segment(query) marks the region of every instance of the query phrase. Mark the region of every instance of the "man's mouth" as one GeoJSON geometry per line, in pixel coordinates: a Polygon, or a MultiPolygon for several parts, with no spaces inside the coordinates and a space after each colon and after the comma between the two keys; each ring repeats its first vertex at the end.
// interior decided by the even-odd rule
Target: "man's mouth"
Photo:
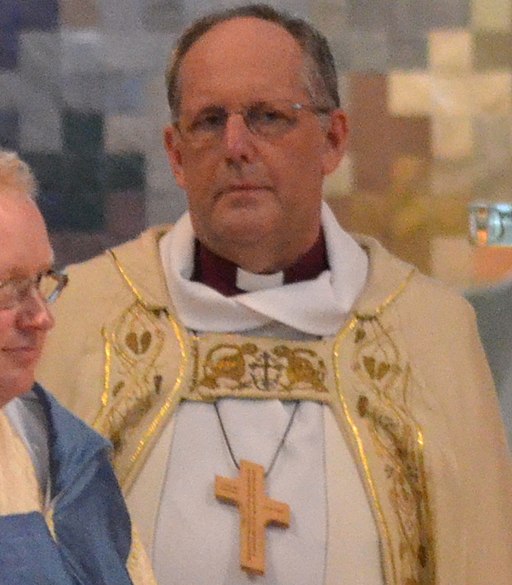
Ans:
{"type": "Polygon", "coordinates": [[[238,183],[236,184],[231,184],[225,187],[224,187],[219,190],[219,195],[222,195],[232,193],[248,191],[269,191],[269,186],[265,185],[261,185],[248,183],[238,183]]]}
{"type": "Polygon", "coordinates": [[[19,346],[7,348],[3,348],[3,351],[8,355],[12,357],[15,361],[26,364],[29,364],[38,359],[39,359],[41,352],[41,348],[37,345],[28,345],[26,346],[19,346]]]}

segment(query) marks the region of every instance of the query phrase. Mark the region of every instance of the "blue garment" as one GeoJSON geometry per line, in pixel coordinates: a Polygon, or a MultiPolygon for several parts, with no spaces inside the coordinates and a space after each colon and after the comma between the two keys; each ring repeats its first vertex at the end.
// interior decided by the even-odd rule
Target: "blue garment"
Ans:
{"type": "Polygon", "coordinates": [[[36,384],[33,388],[47,416],[51,483],[50,490],[55,538],[51,535],[42,513],[35,512],[0,517],[0,585],[132,585],[126,566],[131,546],[131,524],[124,500],[109,461],[110,443],[57,403],[43,388],[36,384]]]}

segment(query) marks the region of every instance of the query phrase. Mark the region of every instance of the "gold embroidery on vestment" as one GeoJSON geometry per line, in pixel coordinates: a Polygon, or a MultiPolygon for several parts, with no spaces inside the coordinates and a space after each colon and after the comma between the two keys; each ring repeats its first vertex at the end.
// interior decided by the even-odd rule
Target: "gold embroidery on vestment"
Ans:
{"type": "Polygon", "coordinates": [[[194,337],[194,380],[184,398],[192,400],[214,400],[222,397],[253,398],[276,398],[284,400],[306,399],[329,402],[329,394],[326,384],[326,370],[325,361],[316,350],[297,342],[277,343],[271,338],[261,338],[245,343],[217,343],[210,346],[207,337],[194,337]]]}
{"type": "MultiPolygon", "coordinates": [[[[179,343],[180,351],[180,366],[179,371],[172,389],[168,396],[155,417],[141,440],[139,440],[138,445],[130,460],[131,466],[128,471],[134,466],[148,443],[155,438],[155,435],[161,430],[163,422],[167,419],[171,407],[176,403],[176,399],[184,380],[185,374],[188,364],[188,356],[185,349],[184,332],[176,320],[167,313],[165,314],[173,330],[175,336],[179,343]]],[[[155,388],[157,394],[160,394],[160,388],[162,380],[162,376],[157,376],[157,384],[155,388]]]]}
{"type": "Polygon", "coordinates": [[[417,384],[412,375],[411,368],[399,346],[400,335],[386,323],[396,322],[385,318],[384,309],[390,306],[406,287],[413,273],[411,273],[400,288],[377,309],[370,314],[358,314],[340,333],[336,339],[333,358],[338,395],[365,477],[367,488],[375,504],[376,520],[383,538],[388,544],[387,556],[391,573],[389,577],[394,585],[433,585],[435,581],[435,565],[432,518],[426,480],[423,433],[412,414],[409,398],[417,384]],[[351,336],[353,344],[352,362],[341,363],[348,355],[341,352],[341,342],[350,343],[351,336]],[[352,407],[346,398],[354,393],[352,407]],[[393,546],[397,539],[390,536],[398,533],[398,544],[393,546]],[[358,416],[361,422],[355,422],[358,416]]]}
{"type": "Polygon", "coordinates": [[[103,408],[95,422],[95,426],[112,441],[114,448],[114,460],[123,449],[130,429],[135,429],[152,406],[157,395],[158,385],[155,380],[155,364],[163,348],[165,335],[155,316],[136,301],[123,312],[112,331],[103,330],[106,360],[104,393],[102,399],[103,408]],[[112,353],[118,358],[116,373],[112,371],[111,363],[112,353]],[[121,392],[127,385],[129,380],[129,389],[125,392],[121,392]],[[108,406],[108,415],[104,416],[104,410],[108,406]]]}
{"type": "Polygon", "coordinates": [[[169,415],[181,399],[209,401],[225,396],[252,398],[304,399],[330,403],[344,431],[348,431],[354,453],[363,471],[368,494],[372,500],[377,524],[384,543],[383,550],[389,572],[387,576],[391,585],[434,585],[435,567],[431,514],[427,491],[422,432],[412,415],[408,399],[416,383],[399,341],[399,332],[392,330],[384,312],[405,289],[412,272],[392,296],[371,313],[356,315],[339,333],[331,349],[331,342],[299,342],[243,337],[239,335],[214,335],[196,336],[188,333],[166,310],[148,304],[129,280],[124,270],[118,265],[120,273],[135,297],[134,302],[105,334],[105,386],[100,419],[117,443],[115,466],[124,490],[129,484],[137,467],[169,415]],[[176,338],[180,353],[179,370],[172,384],[165,383],[158,356],[163,352],[159,345],[166,335],[176,338]],[[326,368],[326,361],[332,357],[334,369],[326,368]],[[168,322],[161,322],[164,314],[168,322]]]}
{"type": "Polygon", "coordinates": [[[123,488],[144,450],[160,429],[178,390],[182,383],[187,362],[184,347],[184,335],[181,328],[165,309],[156,307],[146,302],[131,281],[112,251],[111,256],[123,279],[135,296],[135,300],[115,321],[111,328],[103,328],[105,362],[102,406],[93,426],[111,441],[114,447],[113,463],[120,482],[123,488]],[[171,327],[180,347],[181,358],[180,367],[173,389],[167,397],[161,395],[163,376],[157,364],[163,353],[167,327],[161,321],[162,316],[166,317],[165,323],[171,327]],[[150,416],[150,424],[142,424],[143,418],[150,416]]]}
{"type": "Polygon", "coordinates": [[[405,361],[395,340],[396,332],[379,316],[359,322],[358,327],[364,329],[365,334],[354,346],[352,370],[360,380],[361,391],[357,404],[357,411],[360,417],[367,421],[367,428],[377,454],[383,460],[385,474],[389,481],[388,496],[395,513],[400,536],[399,556],[401,564],[401,573],[398,583],[406,582],[415,585],[434,583],[434,566],[430,511],[425,476],[422,433],[411,411],[409,398],[416,383],[412,376],[410,365],[405,361]]]}
{"type": "MultiPolygon", "coordinates": [[[[351,434],[351,438],[355,446],[355,453],[364,472],[364,477],[368,491],[374,504],[375,518],[381,534],[388,546],[382,549],[384,553],[388,553],[392,542],[391,533],[387,519],[373,476],[370,470],[370,464],[366,452],[363,439],[358,427],[353,418],[344,391],[345,383],[341,371],[341,343],[355,330],[354,340],[356,344],[366,335],[358,326],[361,320],[355,316],[351,321],[342,328],[335,341],[333,352],[333,368],[335,373],[336,387],[342,410],[342,416],[346,421],[351,434]]],[[[397,560],[391,550],[388,558],[392,573],[393,585],[399,585],[397,578],[397,560]]]]}

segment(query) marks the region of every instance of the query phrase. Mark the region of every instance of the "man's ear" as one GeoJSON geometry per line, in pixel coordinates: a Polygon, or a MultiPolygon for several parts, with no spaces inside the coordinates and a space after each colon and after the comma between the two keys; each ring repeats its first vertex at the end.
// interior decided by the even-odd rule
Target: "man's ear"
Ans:
{"type": "Polygon", "coordinates": [[[322,165],[324,176],[333,172],[337,167],[341,161],[345,152],[347,140],[348,132],[346,117],[342,110],[337,109],[330,113],[330,117],[329,124],[327,128],[325,151],[324,150],[322,165]]]}
{"type": "Polygon", "coordinates": [[[164,144],[170,165],[177,183],[181,188],[185,189],[185,180],[182,161],[182,153],[181,148],[182,144],[178,129],[174,125],[169,125],[164,128],[164,144]]]}

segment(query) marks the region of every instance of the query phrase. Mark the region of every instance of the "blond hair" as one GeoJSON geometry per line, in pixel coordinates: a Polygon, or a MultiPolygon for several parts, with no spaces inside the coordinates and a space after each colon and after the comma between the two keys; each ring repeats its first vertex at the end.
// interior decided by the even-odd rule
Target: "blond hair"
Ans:
{"type": "Polygon", "coordinates": [[[20,193],[35,201],[37,196],[37,182],[34,175],[27,163],[20,159],[17,153],[0,149],[0,189],[9,189],[20,193]]]}

